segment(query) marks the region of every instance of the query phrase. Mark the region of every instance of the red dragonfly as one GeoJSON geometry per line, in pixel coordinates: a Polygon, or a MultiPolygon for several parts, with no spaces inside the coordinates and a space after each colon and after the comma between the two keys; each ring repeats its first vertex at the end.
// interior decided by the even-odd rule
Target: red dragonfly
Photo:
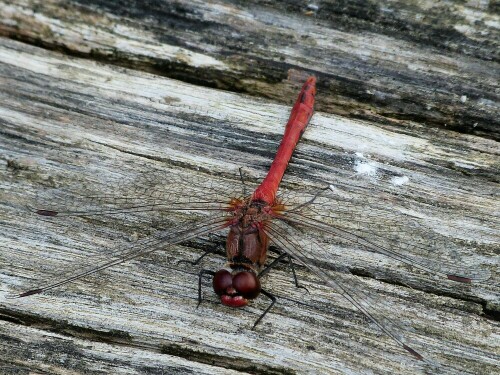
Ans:
{"type": "MultiPolygon", "coordinates": [[[[316,264],[323,261],[321,247],[314,239],[305,237],[300,228],[310,231],[319,231],[446,279],[462,283],[480,282],[486,280],[489,274],[485,271],[467,273],[466,269],[445,261],[437,262],[433,255],[433,247],[420,240],[429,234],[417,225],[404,237],[398,230],[401,226],[401,218],[380,207],[367,196],[362,199],[366,210],[352,211],[353,198],[348,198],[346,190],[334,198],[331,194],[336,192],[332,186],[305,197],[302,203],[292,206],[278,195],[278,189],[293,152],[312,116],[316,90],[316,77],[310,77],[304,84],[294,105],[280,145],[267,175],[259,186],[249,195],[219,199],[220,194],[211,194],[211,190],[203,189],[199,195],[190,197],[167,190],[175,179],[170,178],[160,196],[154,196],[146,184],[136,187],[133,194],[90,196],[67,203],[63,209],[48,207],[34,211],[39,215],[48,217],[65,216],[113,215],[155,211],[178,212],[188,211],[215,212],[189,225],[182,224],[142,239],[130,246],[121,248],[103,262],[84,267],[59,279],[55,279],[12,297],[25,297],[57,288],[86,276],[175,244],[203,235],[223,230],[228,230],[226,243],[227,267],[216,272],[202,269],[199,274],[199,304],[202,298],[201,288],[203,275],[213,275],[213,288],[223,305],[234,307],[243,307],[261,294],[270,299],[271,303],[255,322],[254,328],[276,302],[276,298],[269,292],[262,288],[260,278],[285,257],[292,266],[295,283],[299,287],[293,267],[292,259],[306,267],[315,274],[327,285],[343,296],[383,332],[419,360],[424,360],[424,356],[407,344],[395,322],[379,313],[377,307],[382,303],[367,295],[359,284],[336,277],[316,264]],[[357,233],[355,224],[364,221],[374,221],[383,217],[384,228],[378,231],[357,233]],[[280,255],[266,267],[267,253],[271,243],[280,249],[280,255]]],[[[448,239],[434,237],[432,243],[444,242],[448,248],[453,245],[448,239]]],[[[408,223],[414,223],[411,218],[405,218],[408,223]]],[[[350,271],[340,265],[337,269],[350,271]]],[[[194,264],[198,262],[207,254],[203,254],[194,264]]]]}

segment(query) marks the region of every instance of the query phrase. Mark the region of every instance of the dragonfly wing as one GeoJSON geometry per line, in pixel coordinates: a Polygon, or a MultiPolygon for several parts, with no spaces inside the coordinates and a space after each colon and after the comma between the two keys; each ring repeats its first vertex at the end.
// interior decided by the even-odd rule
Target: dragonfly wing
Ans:
{"type": "Polygon", "coordinates": [[[8,296],[14,298],[23,297],[44,292],[59,287],[100,271],[139,257],[144,256],[159,250],[164,250],[166,247],[203,235],[216,232],[223,229],[227,226],[227,219],[224,215],[218,214],[206,217],[191,225],[182,224],[164,231],[159,231],[132,244],[121,247],[117,249],[112,253],[107,255],[100,260],[93,259],[91,263],[81,264],[71,270],[51,278],[47,281],[40,283],[29,290],[18,294],[8,296]]]}
{"type": "Polygon", "coordinates": [[[219,211],[229,209],[229,197],[238,197],[242,191],[240,182],[227,180],[213,179],[207,176],[153,170],[146,173],[139,173],[132,178],[124,179],[114,175],[95,175],[93,181],[57,189],[44,190],[39,193],[33,202],[29,204],[29,210],[43,216],[72,216],[113,215],[146,213],[150,214],[178,211],[219,211]]]}
{"type": "MultiPolygon", "coordinates": [[[[483,282],[489,279],[491,275],[490,271],[479,267],[473,251],[478,244],[460,238],[460,227],[432,216],[432,211],[424,212],[399,205],[395,198],[390,200],[358,192],[327,188],[309,196],[308,199],[287,211],[283,217],[290,222],[318,230],[339,239],[356,244],[367,250],[385,255],[393,259],[425,271],[430,274],[462,283],[483,282]]],[[[490,231],[481,237],[484,242],[483,246],[489,246],[500,241],[499,234],[490,231]]]]}
{"type": "MultiPolygon", "coordinates": [[[[367,294],[356,276],[339,273],[321,268],[317,265],[324,261],[319,254],[322,254],[321,246],[311,238],[307,236],[298,229],[281,220],[274,220],[266,226],[266,231],[274,243],[290,255],[298,262],[307,268],[320,278],[324,283],[332,288],[346,299],[355,307],[372,323],[402,348],[420,360],[424,360],[423,355],[413,348],[408,340],[404,337],[403,332],[411,330],[408,326],[404,328],[388,317],[387,311],[393,310],[387,303],[367,294]]],[[[341,265],[335,265],[336,269],[346,271],[346,268],[341,265]]],[[[425,359],[429,363],[433,363],[429,360],[425,359]]]]}

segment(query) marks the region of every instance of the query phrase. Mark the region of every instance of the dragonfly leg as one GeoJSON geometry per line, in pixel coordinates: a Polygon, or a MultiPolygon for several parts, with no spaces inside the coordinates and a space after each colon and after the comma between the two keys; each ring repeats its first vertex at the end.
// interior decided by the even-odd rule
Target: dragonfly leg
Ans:
{"type": "Polygon", "coordinates": [[[204,252],[199,258],[194,261],[185,260],[181,260],[177,262],[177,265],[184,263],[187,263],[193,266],[195,266],[199,264],[204,257],[208,255],[216,252],[216,249],[220,249],[224,250],[223,246],[221,245],[218,246],[210,249],[204,252]]]}
{"type": "Polygon", "coordinates": [[[266,275],[271,269],[277,265],[279,261],[280,261],[285,257],[288,255],[286,253],[282,253],[267,266],[261,271],[259,273],[259,278],[266,275]]]}
{"type": "Polygon", "coordinates": [[[276,297],[274,296],[270,293],[262,289],[261,288],[261,293],[267,297],[271,300],[271,303],[266,309],[259,317],[255,322],[252,328],[252,330],[255,329],[255,328],[257,325],[264,317],[268,312],[274,305],[276,302],[276,297]]]}
{"type": "Polygon", "coordinates": [[[203,269],[199,272],[198,289],[198,303],[197,308],[199,307],[202,301],[202,279],[204,275],[209,275],[214,276],[215,274],[215,272],[211,270],[203,269]]]}
{"type": "Polygon", "coordinates": [[[293,261],[293,258],[291,257],[286,253],[281,253],[274,261],[262,270],[259,274],[259,278],[263,276],[268,273],[271,269],[271,268],[277,266],[275,265],[284,258],[288,258],[288,263],[292,272],[293,277],[294,281],[296,287],[300,289],[304,289],[309,293],[308,289],[305,287],[299,284],[296,274],[293,261]]]}
{"type": "Polygon", "coordinates": [[[242,184],[243,191],[243,195],[245,198],[248,194],[247,187],[245,183],[245,181],[243,177],[243,171],[241,167],[239,167],[240,180],[242,184]]]}
{"type": "Polygon", "coordinates": [[[209,254],[213,253],[214,251],[215,250],[211,249],[203,253],[199,258],[194,261],[186,260],[179,260],[177,263],[177,265],[184,263],[185,263],[189,264],[193,266],[198,265],[201,260],[206,256],[209,254]]]}
{"type": "Polygon", "coordinates": [[[308,289],[305,287],[301,285],[299,285],[298,279],[295,271],[295,267],[293,262],[293,258],[289,255],[287,253],[288,258],[289,266],[292,272],[292,273],[296,287],[300,289],[304,289],[307,293],[310,293],[308,289]]]}

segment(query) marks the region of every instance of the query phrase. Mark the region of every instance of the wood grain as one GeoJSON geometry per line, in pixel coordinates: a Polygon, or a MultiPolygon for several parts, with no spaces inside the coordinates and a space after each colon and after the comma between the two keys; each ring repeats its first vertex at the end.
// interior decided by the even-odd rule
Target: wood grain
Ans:
{"type": "Polygon", "coordinates": [[[129,1],[126,6],[111,0],[75,1],[1,0],[0,11],[0,51],[0,279],[0,372],[5,373],[249,373],[426,373],[495,374],[500,366],[498,312],[500,308],[498,267],[499,219],[499,121],[499,15],[496,2],[379,1],[320,1],[312,7],[301,1],[129,1]],[[383,242],[401,230],[400,249],[415,241],[437,261],[461,261],[465,268],[490,270],[491,278],[484,283],[467,286],[443,280],[334,237],[317,232],[304,233],[300,242],[322,259],[316,264],[339,281],[361,285],[381,315],[401,326],[403,335],[433,363],[421,363],[397,348],[346,301],[301,266],[297,270],[300,281],[310,292],[295,288],[285,263],[264,279],[264,286],[278,297],[278,304],[255,331],[249,329],[268,302],[261,298],[244,310],[231,310],[219,305],[206,279],[203,305],[197,309],[197,273],[201,267],[215,270],[223,264],[223,235],[198,238],[141,258],[43,295],[15,300],[6,299],[6,294],[26,290],[40,279],[105,258],[121,246],[135,246],[149,236],[182,221],[190,223],[198,214],[155,213],[64,219],[35,217],[28,207],[81,204],[83,194],[139,192],[182,198],[183,190],[224,197],[241,194],[238,170],[241,166],[249,188],[263,177],[272,159],[301,80],[310,73],[318,76],[318,108],[288,170],[283,186],[287,199],[301,198],[330,183],[345,195],[332,195],[326,207],[332,216],[342,214],[350,226],[383,242]],[[219,250],[196,268],[179,262],[214,248],[219,250]]]}
{"type": "MultiPolygon", "coordinates": [[[[372,326],[348,303],[300,266],[298,276],[310,293],[294,287],[286,264],[265,280],[265,286],[277,296],[279,303],[254,332],[249,328],[268,303],[262,298],[244,310],[230,310],[218,304],[206,281],[203,305],[196,310],[198,268],[176,263],[181,259],[194,259],[206,249],[222,244],[224,237],[206,237],[161,251],[46,294],[17,300],[5,300],[6,294],[26,289],[35,279],[57,275],[63,268],[108,255],[114,249],[184,219],[192,219],[189,215],[110,217],[101,219],[41,220],[25,208],[54,194],[75,194],[138,184],[146,173],[185,177],[184,183],[223,183],[235,191],[240,190],[238,167],[243,167],[250,186],[264,175],[279,141],[290,107],[237,94],[205,88],[145,73],[72,57],[2,38],[0,45],[1,191],[1,283],[0,296],[3,369],[53,373],[229,373],[237,371],[252,373],[390,373],[409,374],[430,372],[484,374],[494,373],[499,365],[498,322],[491,317],[498,311],[498,146],[494,140],[442,130],[430,129],[412,121],[396,129],[317,111],[300,144],[283,185],[296,194],[332,183],[342,187],[354,183],[390,209],[405,207],[428,218],[429,231],[445,231],[449,237],[465,241],[463,252],[493,274],[488,283],[465,285],[432,279],[429,275],[351,245],[340,245],[331,238],[316,237],[324,254],[330,255],[320,266],[342,279],[354,277],[335,271],[335,263],[346,264],[373,298],[383,302],[381,312],[407,328],[407,334],[435,365],[417,362],[372,326]]],[[[225,263],[223,257],[215,253],[199,267],[216,269],[225,263]]],[[[446,247],[436,247],[436,253],[446,256],[446,247]]],[[[295,82],[282,83],[297,90],[295,82]]]]}
{"type": "Polygon", "coordinates": [[[306,70],[318,76],[320,93],[317,108],[326,112],[398,126],[409,120],[428,126],[435,126],[498,139],[500,111],[499,103],[499,12],[495,1],[439,2],[428,0],[402,1],[320,1],[316,12],[307,9],[307,2],[294,0],[272,1],[265,0],[245,1],[212,0],[208,1],[160,1],[156,2],[130,1],[124,6],[113,0],[64,1],[56,0],[2,0],[0,4],[0,35],[78,56],[138,69],[200,85],[248,93],[290,103],[294,90],[284,82],[290,69],[306,70]]]}

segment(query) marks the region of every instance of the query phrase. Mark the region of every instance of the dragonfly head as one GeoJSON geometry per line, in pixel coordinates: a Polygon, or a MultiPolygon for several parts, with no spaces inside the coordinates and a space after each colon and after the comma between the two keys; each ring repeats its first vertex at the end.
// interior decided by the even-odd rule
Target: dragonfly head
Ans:
{"type": "Polygon", "coordinates": [[[213,280],[213,287],[216,294],[220,297],[222,304],[232,307],[242,307],[247,305],[249,300],[256,298],[260,294],[261,286],[256,274],[250,270],[236,270],[232,273],[224,269],[222,269],[215,273],[213,280]]]}

